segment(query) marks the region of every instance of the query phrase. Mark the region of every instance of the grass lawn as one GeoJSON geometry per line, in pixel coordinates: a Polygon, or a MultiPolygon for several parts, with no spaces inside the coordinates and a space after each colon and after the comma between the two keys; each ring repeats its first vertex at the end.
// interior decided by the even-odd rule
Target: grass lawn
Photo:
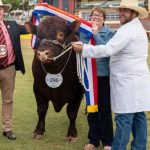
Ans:
{"type": "MultiPolygon", "coordinates": [[[[17,136],[17,140],[16,141],[12,141],[8,140],[5,138],[0,134],[0,150],[56,150],[82,150],[84,146],[87,141],[87,134],[88,128],[87,124],[86,117],[84,114],[84,99],[83,101],[78,114],[77,124],[78,132],[78,138],[79,136],[78,142],[70,144],[66,142],[65,141],[65,136],[67,131],[68,125],[68,119],[65,112],[66,112],[65,106],[61,112],[62,113],[55,113],[51,103],[50,102],[49,108],[46,119],[46,133],[43,139],[38,141],[32,139],[32,134],[35,128],[37,121],[36,105],[35,100],[33,93],[32,86],[33,81],[31,69],[31,65],[33,56],[33,51],[30,47],[30,42],[26,40],[22,40],[22,43],[23,53],[26,69],[26,73],[24,76],[19,72],[17,73],[15,89],[14,98],[13,122],[13,127],[14,131],[17,136]]],[[[2,129],[0,127],[0,133],[2,133],[2,129]]],[[[148,145],[148,150],[150,149],[150,144],[148,145]]],[[[150,132],[150,128],[149,129],[149,136],[150,137],[150,132]]],[[[1,105],[1,99],[0,101],[0,107],[1,105]]],[[[0,114],[1,112],[1,106],[0,108],[0,114]]],[[[0,118],[0,124],[1,122],[1,116],[0,118]]],[[[150,63],[150,58],[149,60],[149,65],[150,63]]],[[[150,138],[149,139],[149,144],[150,142],[150,138]]],[[[150,123],[149,122],[149,126],[150,127],[150,123]]],[[[103,149],[98,149],[101,150],[103,149]]]]}

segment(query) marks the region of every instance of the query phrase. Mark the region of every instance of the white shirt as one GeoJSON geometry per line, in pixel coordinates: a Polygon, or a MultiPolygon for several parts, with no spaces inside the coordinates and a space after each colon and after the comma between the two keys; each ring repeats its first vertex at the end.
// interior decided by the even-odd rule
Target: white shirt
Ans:
{"type": "Polygon", "coordinates": [[[105,45],[99,45],[95,46],[89,45],[84,45],[82,55],[84,57],[91,57],[95,58],[110,57],[110,76],[111,96],[111,101],[112,111],[116,113],[132,113],[146,111],[150,111],[150,76],[149,69],[147,64],[148,48],[148,41],[146,33],[139,19],[137,17],[131,21],[120,27],[113,38],[105,45]]]}

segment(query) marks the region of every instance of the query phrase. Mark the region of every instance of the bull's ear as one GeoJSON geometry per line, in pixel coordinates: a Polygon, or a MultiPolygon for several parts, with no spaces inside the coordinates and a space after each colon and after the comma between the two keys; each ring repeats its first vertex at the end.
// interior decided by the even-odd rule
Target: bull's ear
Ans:
{"type": "Polygon", "coordinates": [[[77,32],[79,30],[81,23],[79,20],[75,20],[77,21],[72,22],[69,27],[69,34],[73,34],[77,32]]]}

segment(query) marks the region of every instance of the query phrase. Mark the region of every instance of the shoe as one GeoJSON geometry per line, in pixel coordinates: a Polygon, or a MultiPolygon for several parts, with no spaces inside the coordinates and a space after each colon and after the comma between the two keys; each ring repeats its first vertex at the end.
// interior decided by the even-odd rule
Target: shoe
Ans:
{"type": "Polygon", "coordinates": [[[96,150],[96,147],[92,144],[86,144],[84,148],[84,150],[96,150]]]}
{"type": "Polygon", "coordinates": [[[3,132],[3,136],[5,136],[9,139],[12,140],[16,140],[16,136],[11,132],[13,131],[9,131],[7,132],[3,132]]]}
{"type": "Polygon", "coordinates": [[[111,147],[109,146],[104,146],[104,150],[111,150],[111,147]]]}

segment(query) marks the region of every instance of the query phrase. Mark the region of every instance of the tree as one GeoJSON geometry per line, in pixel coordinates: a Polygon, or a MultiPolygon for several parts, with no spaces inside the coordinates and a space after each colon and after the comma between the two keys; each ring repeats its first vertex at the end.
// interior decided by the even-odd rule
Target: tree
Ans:
{"type": "Polygon", "coordinates": [[[28,2],[29,4],[29,0],[3,0],[3,3],[6,4],[11,4],[12,7],[11,10],[16,10],[17,9],[24,10],[28,10],[32,8],[33,10],[34,6],[29,6],[28,2]]]}
{"type": "Polygon", "coordinates": [[[10,9],[14,10],[18,8],[19,8],[19,6],[20,0],[10,0],[12,1],[8,0],[3,0],[3,3],[6,4],[11,4],[12,6],[12,8],[10,9]]]}

